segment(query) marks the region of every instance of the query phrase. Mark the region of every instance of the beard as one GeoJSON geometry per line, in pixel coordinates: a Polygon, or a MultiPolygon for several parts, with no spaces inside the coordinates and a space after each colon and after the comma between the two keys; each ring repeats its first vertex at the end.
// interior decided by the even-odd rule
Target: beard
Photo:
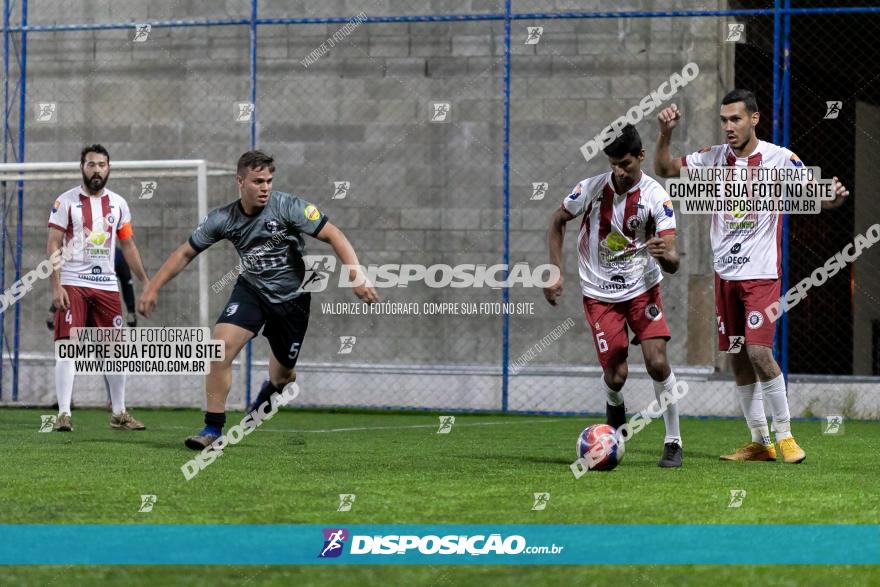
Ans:
{"type": "Polygon", "coordinates": [[[99,193],[104,187],[108,179],[108,175],[100,176],[94,173],[90,176],[83,172],[83,183],[88,190],[93,193],[99,193]]]}

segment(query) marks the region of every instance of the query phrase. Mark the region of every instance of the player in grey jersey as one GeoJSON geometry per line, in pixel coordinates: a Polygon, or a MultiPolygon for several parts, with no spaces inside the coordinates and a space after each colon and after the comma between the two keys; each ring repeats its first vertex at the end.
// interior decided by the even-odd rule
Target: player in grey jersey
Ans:
{"type": "Polygon", "coordinates": [[[304,275],[305,233],[330,244],[343,265],[350,267],[349,280],[365,282],[354,288],[355,295],[366,303],[378,302],[377,294],[365,277],[357,275],[360,266],[356,253],[343,233],[312,204],[296,196],[271,190],[275,160],[260,151],[250,151],[240,156],[236,179],[240,194],[239,200],[210,212],[194,231],[188,240],[173,252],[153,278],[138,304],[138,311],[147,318],[155,308],[160,288],[176,276],[200,253],[216,242],[226,239],[232,242],[241,258],[243,270],[214,330],[213,339],[225,342],[225,359],[212,363],[206,381],[207,410],[204,429],[185,441],[189,448],[200,450],[208,446],[221,435],[225,420],[225,404],[231,386],[232,362],[246,343],[262,330],[270,345],[269,378],[253,405],[258,406],[295,379],[294,369],[308,324],[310,293],[299,291],[304,275]]]}

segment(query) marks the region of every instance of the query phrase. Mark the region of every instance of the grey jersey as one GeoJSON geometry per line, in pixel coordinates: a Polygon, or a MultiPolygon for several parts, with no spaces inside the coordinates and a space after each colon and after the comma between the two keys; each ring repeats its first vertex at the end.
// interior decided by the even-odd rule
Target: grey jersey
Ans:
{"type": "Polygon", "coordinates": [[[189,238],[189,244],[199,253],[220,240],[227,239],[233,243],[241,259],[242,272],[240,277],[259,292],[268,302],[277,303],[288,301],[297,296],[305,271],[303,259],[305,244],[302,233],[316,237],[327,221],[327,217],[312,204],[296,196],[282,192],[272,191],[266,206],[259,213],[250,216],[244,213],[240,200],[213,210],[204,218],[189,238]]]}

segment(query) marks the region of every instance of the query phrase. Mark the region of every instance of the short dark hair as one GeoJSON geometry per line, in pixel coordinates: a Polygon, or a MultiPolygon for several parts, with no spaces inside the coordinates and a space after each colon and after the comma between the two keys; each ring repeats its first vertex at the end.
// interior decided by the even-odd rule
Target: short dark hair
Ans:
{"type": "Polygon", "coordinates": [[[734,89],[724,96],[720,104],[724,105],[733,104],[739,102],[743,102],[748,113],[751,114],[759,111],[755,95],[752,91],[745,89],[734,89]]]}
{"type": "Polygon", "coordinates": [[[240,177],[245,177],[249,169],[260,171],[266,166],[271,173],[275,171],[274,161],[273,157],[259,150],[253,150],[243,153],[237,162],[237,175],[240,177]]]}
{"type": "Polygon", "coordinates": [[[628,154],[638,157],[643,148],[642,141],[638,132],[632,124],[627,124],[621,130],[619,135],[613,142],[603,149],[603,151],[607,157],[621,158],[628,154]]]}
{"type": "Polygon", "coordinates": [[[81,152],[81,165],[84,165],[87,154],[92,153],[96,153],[101,154],[107,157],[108,164],[110,161],[110,157],[108,152],[106,148],[100,144],[92,144],[84,147],[81,152]]]}

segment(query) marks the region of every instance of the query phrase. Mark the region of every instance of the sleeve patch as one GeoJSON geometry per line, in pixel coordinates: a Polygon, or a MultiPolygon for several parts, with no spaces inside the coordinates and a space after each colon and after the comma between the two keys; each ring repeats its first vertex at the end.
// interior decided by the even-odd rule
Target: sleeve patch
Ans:
{"type": "Polygon", "coordinates": [[[321,214],[317,207],[309,203],[304,210],[304,214],[307,219],[311,221],[319,220],[321,214]]]}

